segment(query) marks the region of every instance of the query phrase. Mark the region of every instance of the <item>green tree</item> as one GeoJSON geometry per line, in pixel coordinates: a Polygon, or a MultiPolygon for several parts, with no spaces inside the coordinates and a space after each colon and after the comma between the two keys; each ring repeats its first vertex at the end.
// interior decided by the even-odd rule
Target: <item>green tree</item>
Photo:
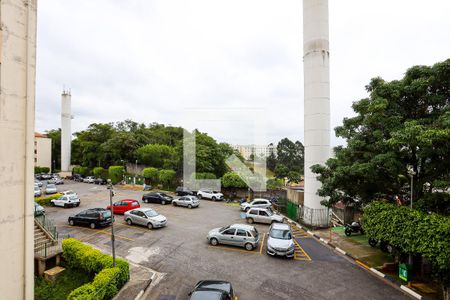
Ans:
{"type": "Polygon", "coordinates": [[[93,175],[98,178],[101,177],[102,177],[103,173],[104,174],[105,171],[106,170],[101,167],[95,167],[92,171],[93,175]]]}
{"type": "Polygon", "coordinates": [[[155,168],[145,168],[143,171],[143,177],[149,180],[151,184],[155,184],[154,185],[158,183],[158,170],[155,168]]]}
{"type": "Polygon", "coordinates": [[[377,198],[394,199],[396,195],[409,200],[409,186],[408,165],[414,170],[414,200],[431,199],[425,195],[433,192],[436,187],[445,190],[450,186],[450,114],[449,101],[450,97],[450,59],[432,66],[416,66],[409,69],[401,80],[387,82],[379,78],[374,78],[366,88],[369,93],[369,97],[354,103],[353,108],[357,116],[344,119],[343,124],[335,129],[336,135],[347,140],[347,147],[340,146],[334,149],[335,157],[328,160],[324,166],[317,165],[312,168],[322,183],[322,187],[319,191],[319,195],[329,197],[329,201],[323,204],[330,205],[338,201],[353,202],[358,199],[358,203],[369,202],[377,198]]]}
{"type": "Polygon", "coordinates": [[[287,167],[291,171],[295,171],[303,174],[304,162],[304,148],[303,144],[299,141],[293,142],[287,138],[283,138],[277,145],[277,157],[278,163],[282,164],[287,167]]]}
{"type": "Polygon", "coordinates": [[[283,185],[283,181],[280,179],[274,179],[272,178],[267,180],[266,185],[267,190],[275,190],[280,189],[283,185]]]}
{"type": "Polygon", "coordinates": [[[277,160],[275,155],[272,151],[268,157],[267,157],[266,161],[266,165],[269,170],[274,171],[277,164],[277,160]]]}
{"type": "Polygon", "coordinates": [[[140,161],[144,164],[157,168],[176,166],[176,153],[174,147],[166,145],[156,144],[148,144],[137,149],[136,153],[139,161],[140,161]]]}
{"type": "Polygon", "coordinates": [[[282,179],[288,176],[289,170],[286,166],[282,164],[278,164],[275,169],[274,171],[276,178],[282,179]]]}
{"type": "Polygon", "coordinates": [[[124,170],[123,166],[110,166],[108,170],[109,177],[114,185],[115,184],[121,182],[123,179],[124,174],[124,170]]]}
{"type": "Polygon", "coordinates": [[[299,173],[295,171],[290,171],[287,176],[289,182],[294,183],[299,183],[301,181],[301,177],[300,173],[299,173]]]}
{"type": "Polygon", "coordinates": [[[169,188],[174,186],[176,178],[176,172],[173,170],[160,170],[158,175],[159,181],[165,188],[169,188]]]}
{"type": "Polygon", "coordinates": [[[222,186],[223,186],[227,188],[247,188],[247,185],[241,178],[237,173],[233,172],[228,172],[224,174],[224,175],[221,179],[222,186]]]}
{"type": "Polygon", "coordinates": [[[53,171],[61,167],[61,130],[59,127],[58,129],[54,129],[48,130],[46,132],[47,137],[51,139],[51,149],[52,165],[53,171]]]}

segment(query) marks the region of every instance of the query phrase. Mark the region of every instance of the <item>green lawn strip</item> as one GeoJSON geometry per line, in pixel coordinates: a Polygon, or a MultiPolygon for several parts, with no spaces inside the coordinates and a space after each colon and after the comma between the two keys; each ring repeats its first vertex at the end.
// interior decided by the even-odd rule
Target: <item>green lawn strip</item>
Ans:
{"type": "Polygon", "coordinates": [[[51,283],[40,277],[35,277],[35,288],[34,292],[36,300],[52,300],[67,299],[68,295],[75,289],[87,283],[92,281],[93,277],[85,272],[80,270],[76,269],[67,268],[57,279],[55,283],[51,283]]]}

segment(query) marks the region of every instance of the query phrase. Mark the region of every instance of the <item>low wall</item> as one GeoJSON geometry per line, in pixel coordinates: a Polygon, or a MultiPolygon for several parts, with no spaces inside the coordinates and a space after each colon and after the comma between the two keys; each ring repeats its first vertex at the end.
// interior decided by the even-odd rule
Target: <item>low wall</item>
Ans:
{"type": "Polygon", "coordinates": [[[288,187],[287,192],[287,196],[286,198],[291,202],[298,205],[303,205],[304,203],[304,192],[303,190],[295,189],[289,189],[288,187]]]}

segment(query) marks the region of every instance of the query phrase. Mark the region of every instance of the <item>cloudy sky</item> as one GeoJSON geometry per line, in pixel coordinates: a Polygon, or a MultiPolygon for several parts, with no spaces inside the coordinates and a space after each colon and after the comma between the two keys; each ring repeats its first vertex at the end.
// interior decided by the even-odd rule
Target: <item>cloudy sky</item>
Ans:
{"type": "MultiPolygon", "coordinates": [[[[221,141],[244,144],[253,142],[256,130],[263,122],[267,141],[277,141],[284,137],[303,141],[302,7],[302,0],[129,0],[125,1],[105,0],[47,0],[39,1],[38,16],[36,130],[41,131],[60,127],[60,95],[63,87],[72,89],[73,131],[80,131],[95,122],[113,122],[128,119],[148,123],[155,122],[201,129],[221,141]]],[[[419,64],[429,65],[450,57],[450,1],[440,0],[330,0],[331,106],[332,127],[338,126],[344,117],[352,116],[351,103],[367,96],[364,87],[372,77],[380,76],[387,80],[400,79],[408,67],[419,64]]],[[[343,143],[335,137],[332,131],[332,145],[343,143]]]]}

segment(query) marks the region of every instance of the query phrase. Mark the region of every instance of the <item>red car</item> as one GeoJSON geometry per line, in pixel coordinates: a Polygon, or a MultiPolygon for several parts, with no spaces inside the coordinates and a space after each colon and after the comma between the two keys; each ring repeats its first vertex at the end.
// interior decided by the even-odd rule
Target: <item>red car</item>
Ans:
{"type": "MultiPolygon", "coordinates": [[[[140,208],[140,205],[138,201],[137,200],[129,199],[126,199],[118,201],[114,203],[113,204],[113,213],[118,214],[123,214],[127,211],[138,208],[140,208]]],[[[107,206],[108,211],[110,207],[111,206],[107,206]]]]}

